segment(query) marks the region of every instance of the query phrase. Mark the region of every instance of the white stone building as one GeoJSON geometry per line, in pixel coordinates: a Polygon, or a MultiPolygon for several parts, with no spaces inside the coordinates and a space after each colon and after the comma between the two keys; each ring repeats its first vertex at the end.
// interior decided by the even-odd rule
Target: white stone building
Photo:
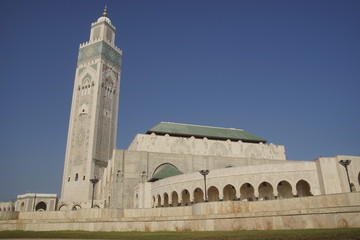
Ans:
{"type": "Polygon", "coordinates": [[[25,211],[74,210],[94,207],[117,209],[189,206],[200,202],[235,201],[252,202],[270,200],[276,201],[286,198],[294,198],[350,192],[349,182],[352,186],[352,191],[360,191],[360,156],[350,156],[321,157],[313,161],[291,161],[286,159],[284,146],[275,145],[242,130],[163,122],[152,128],[145,134],[138,134],[126,151],[115,149],[118,111],[122,51],[115,46],[115,28],[104,10],[104,15],[92,24],[89,41],[80,45],[78,61],[75,76],[63,177],[61,199],[53,195],[29,194],[19,195],[15,203],[0,203],[0,211],[25,211]],[[339,164],[339,160],[351,160],[349,167],[349,181],[344,167],[339,164]],[[209,170],[206,180],[198,171],[209,170]],[[98,183],[92,183],[90,179],[97,179],[98,183]]]}

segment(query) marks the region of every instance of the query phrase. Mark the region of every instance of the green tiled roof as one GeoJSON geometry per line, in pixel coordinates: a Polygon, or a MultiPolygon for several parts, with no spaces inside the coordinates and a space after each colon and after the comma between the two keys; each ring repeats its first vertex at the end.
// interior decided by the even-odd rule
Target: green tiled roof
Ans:
{"type": "Polygon", "coordinates": [[[260,138],[243,130],[231,128],[210,127],[206,126],[172,123],[166,122],[162,122],[149,130],[148,129],[147,134],[154,133],[158,135],[163,135],[168,134],[171,136],[189,137],[193,136],[197,138],[203,138],[205,137],[209,139],[220,140],[226,140],[228,139],[234,141],[238,141],[240,140],[244,142],[260,143],[261,142],[265,144],[266,140],[260,138]]]}
{"type": "Polygon", "coordinates": [[[148,181],[151,182],[152,182],[169,177],[179,175],[184,173],[180,171],[177,168],[170,164],[164,164],[158,169],[156,171],[152,178],[148,181]]]}

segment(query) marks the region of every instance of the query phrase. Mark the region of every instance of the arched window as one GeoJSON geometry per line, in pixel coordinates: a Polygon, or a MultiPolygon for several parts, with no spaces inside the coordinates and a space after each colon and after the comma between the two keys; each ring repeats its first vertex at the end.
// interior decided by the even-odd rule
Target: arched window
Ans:
{"type": "Polygon", "coordinates": [[[67,211],[68,210],[68,206],[64,204],[65,205],[61,205],[59,208],[59,211],[67,211]]]}
{"type": "Polygon", "coordinates": [[[90,90],[90,81],[91,81],[89,77],[87,77],[83,79],[81,89],[81,96],[83,96],[89,94],[90,90]]]}
{"type": "Polygon", "coordinates": [[[71,210],[74,211],[81,209],[81,206],[79,205],[74,205],[71,210]]]}
{"type": "Polygon", "coordinates": [[[38,203],[37,204],[35,208],[36,211],[46,211],[47,206],[45,202],[42,201],[38,203]]]}
{"type": "Polygon", "coordinates": [[[108,98],[112,99],[112,94],[113,96],[112,92],[114,91],[114,85],[110,78],[106,79],[105,83],[102,85],[104,89],[104,96],[108,98]]]}
{"type": "Polygon", "coordinates": [[[75,181],[78,181],[78,173],[76,173],[75,177],[75,181]]]}
{"type": "Polygon", "coordinates": [[[88,109],[88,105],[85,103],[83,103],[80,107],[79,111],[79,115],[81,116],[88,113],[89,112],[88,109]]]}

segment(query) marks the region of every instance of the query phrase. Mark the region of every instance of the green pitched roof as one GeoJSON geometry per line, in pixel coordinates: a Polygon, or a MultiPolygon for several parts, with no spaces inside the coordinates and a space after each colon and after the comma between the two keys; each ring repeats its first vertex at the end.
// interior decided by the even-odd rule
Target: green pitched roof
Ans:
{"type": "Polygon", "coordinates": [[[176,123],[162,122],[149,130],[148,129],[147,134],[154,133],[158,135],[163,135],[168,134],[171,136],[189,137],[193,136],[197,138],[203,138],[205,137],[209,139],[220,140],[226,140],[228,139],[234,141],[238,141],[240,140],[244,142],[260,143],[261,142],[265,143],[267,141],[240,129],[229,128],[212,127],[196,125],[182,124],[176,123]]]}
{"type": "Polygon", "coordinates": [[[150,182],[152,182],[169,177],[179,175],[184,173],[180,171],[177,168],[170,164],[165,164],[161,166],[156,170],[153,176],[149,181],[150,182]]]}

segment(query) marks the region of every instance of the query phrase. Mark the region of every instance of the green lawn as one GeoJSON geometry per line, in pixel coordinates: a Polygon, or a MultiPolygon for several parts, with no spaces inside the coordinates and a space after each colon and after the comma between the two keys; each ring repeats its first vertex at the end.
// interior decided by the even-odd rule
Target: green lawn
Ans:
{"type": "Polygon", "coordinates": [[[335,240],[360,240],[360,228],[355,229],[328,229],[294,230],[281,230],[259,231],[245,231],[211,232],[96,232],[74,231],[62,231],[42,232],[20,231],[4,231],[0,232],[0,238],[59,238],[90,239],[120,239],[129,240],[133,239],[140,240],[213,240],[243,240],[247,239],[256,240],[307,240],[313,240],[311,239],[322,240],[328,239],[335,240]]]}

